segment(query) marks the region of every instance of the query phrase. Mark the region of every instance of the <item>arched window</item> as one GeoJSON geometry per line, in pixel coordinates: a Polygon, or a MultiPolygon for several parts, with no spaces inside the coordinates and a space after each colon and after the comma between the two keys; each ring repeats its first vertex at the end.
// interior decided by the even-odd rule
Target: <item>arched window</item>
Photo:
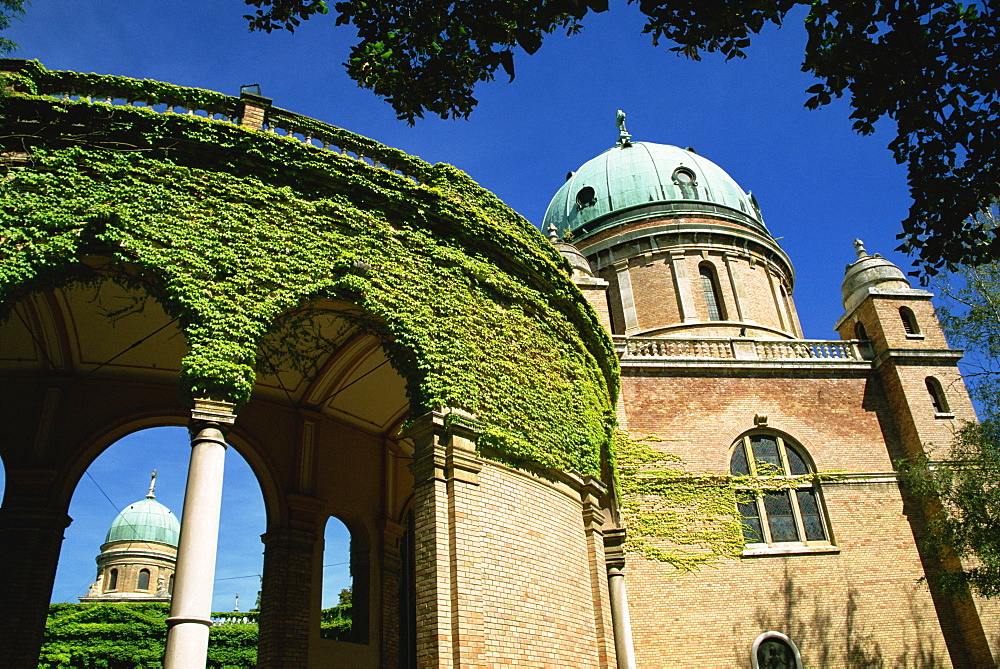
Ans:
{"type": "Polygon", "coordinates": [[[701,279],[703,293],[707,312],[708,320],[715,321],[726,320],[725,310],[719,289],[718,282],[714,267],[709,262],[704,262],[699,265],[699,272],[701,279]]]}
{"type": "Polygon", "coordinates": [[[913,312],[910,308],[904,306],[899,308],[900,317],[906,334],[916,336],[921,334],[917,321],[913,312]]]}
{"type": "Polygon", "coordinates": [[[926,377],[925,384],[936,413],[941,414],[950,414],[950,407],[943,389],[939,381],[933,377],[926,377]]]}
{"type": "Polygon", "coordinates": [[[119,570],[115,569],[110,570],[108,585],[108,590],[116,590],[118,582],[118,571],[119,570]]]}
{"type": "Polygon", "coordinates": [[[743,533],[747,544],[813,543],[829,544],[829,535],[823,512],[817,483],[801,477],[814,472],[803,451],[783,437],[770,433],[752,433],[739,438],[734,444],[731,460],[731,475],[754,477],[764,483],[762,487],[739,491],[737,502],[739,511],[743,518],[743,533]]]}
{"type": "Polygon", "coordinates": [[[150,581],[150,571],[147,569],[143,569],[139,572],[137,588],[139,590],[148,590],[150,581]]]}
{"type": "Polygon", "coordinates": [[[174,587],[174,574],[171,574],[169,578],[168,585],[168,594],[172,595],[174,587]]]}
{"type": "Polygon", "coordinates": [[[802,663],[799,650],[789,637],[778,632],[770,631],[760,635],[755,641],[752,648],[751,665],[752,669],[801,669],[802,663]]]}
{"type": "Polygon", "coordinates": [[[865,328],[863,324],[859,320],[855,325],[855,338],[859,340],[865,341],[869,339],[865,328]]]}

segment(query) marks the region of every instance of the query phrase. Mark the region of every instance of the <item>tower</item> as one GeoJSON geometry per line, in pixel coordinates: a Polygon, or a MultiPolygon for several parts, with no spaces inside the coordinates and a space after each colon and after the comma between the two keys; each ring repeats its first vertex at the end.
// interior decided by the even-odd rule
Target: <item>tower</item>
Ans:
{"type": "Polygon", "coordinates": [[[155,469],[146,498],[129,505],[118,514],[108,531],[100,553],[96,559],[98,568],[97,579],[91,586],[86,596],[79,598],[83,602],[135,601],[152,602],[170,602],[180,529],[180,524],[172,512],[155,499],[155,469]]]}

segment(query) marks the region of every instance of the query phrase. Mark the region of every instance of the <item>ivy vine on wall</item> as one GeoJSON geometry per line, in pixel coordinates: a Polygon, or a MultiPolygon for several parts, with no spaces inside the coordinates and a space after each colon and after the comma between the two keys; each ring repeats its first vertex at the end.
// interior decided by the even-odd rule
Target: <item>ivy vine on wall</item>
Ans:
{"type": "MultiPolygon", "coordinates": [[[[353,324],[379,337],[394,368],[405,381],[413,414],[448,405],[474,412],[487,428],[480,442],[504,460],[597,475],[613,429],[618,367],[609,336],[567,276],[567,264],[532,226],[454,167],[423,164],[424,184],[347,156],[226,121],[82,99],[60,99],[34,93],[86,81],[120,92],[129,80],[49,72],[35,64],[8,78],[0,104],[7,172],[0,185],[0,318],[28,293],[74,282],[112,280],[143,288],[176,320],[190,350],[182,362],[181,389],[184,398],[208,396],[244,404],[252,395],[262,344],[306,304],[331,299],[354,304],[353,324]]],[[[135,83],[136,99],[177,97],[179,87],[145,81],[135,83]]],[[[201,103],[229,103],[211,96],[201,103]]]]}

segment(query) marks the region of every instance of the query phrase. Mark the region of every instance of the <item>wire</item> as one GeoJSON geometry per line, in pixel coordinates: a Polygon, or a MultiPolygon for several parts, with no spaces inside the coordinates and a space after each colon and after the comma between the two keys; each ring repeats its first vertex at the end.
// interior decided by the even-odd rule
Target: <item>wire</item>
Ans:
{"type": "MultiPolygon", "coordinates": [[[[215,581],[222,581],[235,580],[255,577],[258,578],[262,578],[261,574],[252,574],[250,575],[238,576],[234,577],[216,578],[215,581]]],[[[348,560],[343,562],[334,563],[323,565],[323,568],[337,566],[345,565],[350,563],[348,560]]]]}

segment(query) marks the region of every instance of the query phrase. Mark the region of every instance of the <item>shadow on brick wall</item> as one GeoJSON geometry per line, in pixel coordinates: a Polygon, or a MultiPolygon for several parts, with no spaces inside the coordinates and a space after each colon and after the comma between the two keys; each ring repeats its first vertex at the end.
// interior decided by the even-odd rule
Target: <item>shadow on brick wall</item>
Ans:
{"type": "MultiPolygon", "coordinates": [[[[740,645],[766,631],[776,631],[787,635],[798,647],[802,655],[803,665],[809,667],[844,667],[848,669],[935,669],[949,665],[946,648],[938,646],[935,639],[940,633],[933,611],[928,612],[925,604],[918,603],[917,593],[925,584],[913,583],[904,597],[905,603],[893,599],[891,606],[880,606],[878,602],[861,605],[861,597],[857,589],[848,586],[843,597],[833,600],[825,593],[819,594],[792,575],[786,562],[782,577],[770,594],[755,610],[753,623],[756,634],[747,629],[748,622],[742,621],[734,624],[734,637],[740,645]]],[[[734,645],[734,654],[741,667],[751,667],[750,646],[734,645]]]]}

